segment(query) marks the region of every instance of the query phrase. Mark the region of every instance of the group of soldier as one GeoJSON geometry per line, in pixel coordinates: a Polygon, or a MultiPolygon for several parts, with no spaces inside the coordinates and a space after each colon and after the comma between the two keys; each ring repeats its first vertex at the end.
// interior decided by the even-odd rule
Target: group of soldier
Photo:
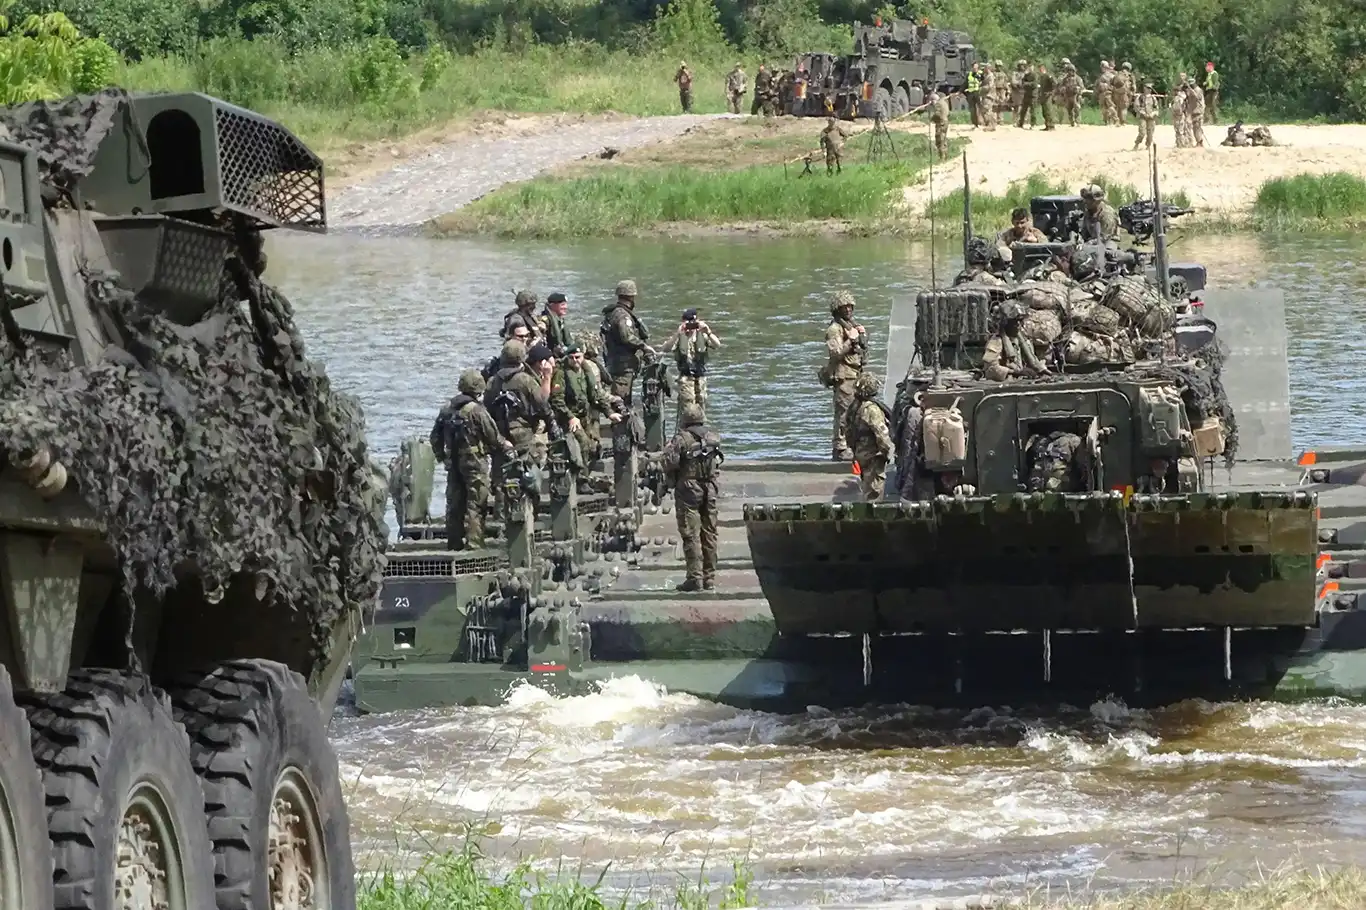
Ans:
{"type": "MultiPolygon", "coordinates": [[[[543,465],[551,441],[561,441],[580,491],[588,491],[588,472],[602,454],[601,427],[630,421],[636,380],[643,366],[660,355],[649,343],[649,332],[636,312],[637,286],[631,278],[617,283],[614,302],[603,309],[598,332],[571,333],[566,325],[569,303],[564,293],[552,293],[538,314],[538,295],[526,290],[516,292],[515,307],[503,319],[501,351],[481,369],[466,369],[458,380],[458,393],[440,410],[429,436],[434,453],[447,470],[446,521],[448,546],[453,550],[485,547],[485,510],[490,500],[504,516],[515,503],[506,502],[501,483],[505,466],[515,458],[543,465]]],[[[662,352],[673,352],[678,375],[675,387],[678,404],[676,434],[661,454],[661,466],[674,489],[675,507],[687,565],[687,578],[678,590],[692,591],[714,588],[716,560],[716,487],[720,437],[705,424],[708,355],[722,343],[695,309],[684,310],[678,329],[662,344],[662,352]]]]}
{"type": "MultiPolygon", "coordinates": [[[[1013,72],[1007,75],[1001,60],[974,64],[968,76],[966,90],[973,126],[994,131],[1000,113],[1012,114],[1016,128],[1036,127],[1041,112],[1045,130],[1055,130],[1054,103],[1060,105],[1070,126],[1078,125],[1083,96],[1094,93],[1105,125],[1124,126],[1130,113],[1134,114],[1140,129],[1133,148],[1150,147],[1163,96],[1155,92],[1152,80],[1138,80],[1129,61],[1117,68],[1109,61],[1102,60],[1094,89],[1088,89],[1073,62],[1063,57],[1059,67],[1062,75],[1056,79],[1046,66],[1019,59],[1013,72]]],[[[1203,124],[1217,122],[1221,80],[1212,62],[1206,64],[1204,87],[1198,85],[1193,77],[1181,72],[1169,100],[1177,147],[1204,147],[1203,124]]]]}
{"type": "MultiPolygon", "coordinates": [[[[780,114],[781,99],[790,89],[795,79],[794,71],[769,67],[761,62],[754,79],[754,94],[749,113],[755,115],[776,116],[780,114]]],[[[744,96],[749,93],[748,78],[741,63],[737,62],[725,78],[724,91],[728,112],[735,114],[741,114],[744,96]]],[[[691,113],[693,103],[693,75],[686,61],[680,61],[680,65],[674,76],[679,92],[680,105],[684,113],[691,113]]]]}

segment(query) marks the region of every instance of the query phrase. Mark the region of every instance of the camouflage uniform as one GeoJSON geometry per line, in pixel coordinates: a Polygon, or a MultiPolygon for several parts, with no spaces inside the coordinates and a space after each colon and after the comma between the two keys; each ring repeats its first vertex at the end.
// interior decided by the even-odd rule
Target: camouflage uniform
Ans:
{"type": "Polygon", "coordinates": [[[1134,85],[1131,62],[1124,62],[1119,72],[1115,74],[1112,84],[1112,91],[1118,124],[1122,126],[1127,125],[1126,117],[1130,103],[1134,96],[1134,85]]]}
{"type": "Polygon", "coordinates": [[[1086,486],[1083,482],[1078,456],[1082,452],[1083,440],[1078,434],[1062,431],[1055,431],[1045,435],[1036,435],[1030,438],[1026,450],[1030,468],[1027,484],[1028,492],[1084,492],[1086,486]]]}
{"type": "Polygon", "coordinates": [[[823,372],[833,391],[834,416],[832,438],[832,459],[845,461],[853,456],[845,436],[847,416],[855,397],[855,381],[866,362],[867,354],[866,334],[858,331],[852,318],[855,301],[851,292],[840,290],[833,296],[830,306],[832,317],[825,334],[828,362],[823,372]]]}
{"type": "Polygon", "coordinates": [[[503,327],[499,337],[510,338],[512,330],[519,325],[525,326],[530,333],[527,343],[528,347],[540,339],[541,326],[534,314],[535,307],[539,301],[537,295],[533,291],[523,290],[517,292],[515,304],[516,308],[505,315],[503,327]]]}
{"type": "MultiPolygon", "coordinates": [[[[552,416],[548,400],[542,391],[540,378],[532,373],[526,362],[526,346],[515,340],[504,343],[501,359],[502,366],[489,383],[484,394],[484,405],[493,418],[501,436],[509,441],[519,454],[530,454],[535,461],[541,453],[533,447],[538,429],[549,428],[552,416]]],[[[506,453],[495,451],[493,455],[493,473],[495,480],[495,499],[501,501],[503,467],[507,461],[506,453]]]]}
{"type": "Polygon", "coordinates": [[[996,108],[997,100],[997,81],[999,77],[995,71],[993,66],[988,64],[983,69],[979,94],[979,106],[982,125],[985,130],[995,130],[998,120],[996,108]]]}
{"type": "Polygon", "coordinates": [[[1143,90],[1135,100],[1135,109],[1139,128],[1134,147],[1135,151],[1142,145],[1145,149],[1152,146],[1155,124],[1158,114],[1158,100],[1153,93],[1152,83],[1145,82],[1143,90]]]}
{"type": "Polygon", "coordinates": [[[887,466],[893,451],[890,429],[890,415],[884,404],[877,399],[882,387],[881,380],[873,373],[866,371],[860,373],[855,382],[856,405],[849,412],[846,436],[853,448],[854,459],[859,471],[861,491],[865,501],[874,502],[882,498],[886,477],[887,466]]]}
{"type": "Polygon", "coordinates": [[[1084,83],[1072,62],[1064,57],[1063,64],[1064,75],[1059,85],[1060,97],[1066,113],[1069,125],[1078,126],[1081,104],[1081,100],[1085,90],[1084,83]]]}
{"type": "Polygon", "coordinates": [[[1037,124],[1038,77],[1032,66],[1027,66],[1021,77],[1021,89],[1019,105],[1016,111],[1016,128],[1024,128],[1027,114],[1029,122],[1029,128],[1034,128],[1037,124]]]}
{"type": "Polygon", "coordinates": [[[1186,118],[1193,146],[1205,147],[1206,143],[1203,128],[1205,120],[1205,102],[1203,93],[1192,77],[1188,83],[1186,91],[1186,118]]]}
{"type": "Polygon", "coordinates": [[[1185,73],[1181,73],[1170,100],[1170,110],[1175,136],[1175,147],[1180,148],[1189,147],[1191,143],[1185,98],[1187,77],[1185,73]]]}
{"type": "Polygon", "coordinates": [[[1102,61],[1100,74],[1095,85],[1095,92],[1105,126],[1117,124],[1117,118],[1113,93],[1115,76],[1107,61],[1102,61]]]}
{"type": "Polygon", "coordinates": [[[1013,113],[1018,127],[1020,114],[1023,109],[1024,85],[1024,78],[1027,66],[1027,61],[1022,59],[1017,61],[1015,72],[1011,74],[1009,86],[1009,97],[1010,109],[1013,113]]]}
{"type": "Polygon", "coordinates": [[[676,588],[682,592],[714,588],[717,557],[717,522],[719,466],[721,455],[719,435],[704,424],[700,409],[690,406],[683,409],[678,430],[662,452],[662,467],[673,485],[678,527],[685,557],[686,580],[676,588]]]}
{"type": "Polygon", "coordinates": [[[684,113],[689,113],[692,109],[692,74],[685,61],[680,61],[680,67],[676,73],[674,79],[678,86],[680,102],[681,107],[684,113]]]}
{"type": "Polygon", "coordinates": [[[1031,224],[1021,233],[1017,233],[1013,225],[999,232],[994,239],[993,247],[996,252],[996,256],[1006,261],[1010,261],[1013,256],[1011,245],[1016,242],[1027,243],[1042,243],[1047,242],[1047,236],[1031,224]]]}
{"type": "Polygon", "coordinates": [[[489,455],[503,450],[509,445],[500,435],[489,413],[478,399],[485,392],[485,382],[476,370],[466,370],[459,379],[459,394],[440,410],[429,437],[435,455],[445,466],[447,474],[446,495],[446,522],[448,547],[453,550],[483,548],[485,544],[484,512],[490,493],[489,455]]]}
{"type": "Polygon", "coordinates": [[[1044,66],[1040,66],[1037,78],[1037,91],[1040,110],[1044,121],[1046,131],[1051,131],[1055,129],[1053,108],[1053,103],[1056,92],[1056,84],[1052,74],[1044,66]]]}
{"type": "Polygon", "coordinates": [[[841,163],[843,146],[848,135],[838,123],[834,117],[828,117],[826,126],[820,134],[820,143],[824,151],[828,174],[842,172],[841,163]]]}
{"type": "Polygon", "coordinates": [[[760,64],[755,76],[754,91],[751,107],[751,116],[758,114],[762,111],[766,116],[770,115],[770,96],[773,86],[773,78],[765,64],[760,64]]]}
{"type": "Polygon", "coordinates": [[[950,111],[947,97],[941,96],[936,92],[931,92],[929,97],[930,109],[930,119],[932,124],[935,150],[941,161],[948,157],[948,131],[950,111]]]}
{"type": "Polygon", "coordinates": [[[729,113],[739,114],[742,96],[747,92],[746,77],[741,66],[738,62],[734,68],[727,76],[725,82],[726,95],[729,113]]]}
{"type": "Polygon", "coordinates": [[[1045,366],[1034,351],[1032,342],[1018,335],[1020,324],[1025,315],[1025,307],[1017,301],[1007,300],[1001,307],[998,330],[988,340],[983,356],[983,377],[993,381],[1003,381],[1013,376],[1036,375],[1045,371],[1045,366]]]}
{"type": "Polygon", "coordinates": [[[1081,233],[1084,240],[1090,241],[1098,238],[1107,241],[1117,239],[1119,227],[1117,212],[1105,202],[1105,189],[1093,183],[1082,189],[1081,194],[1085,208],[1081,224],[1081,233]]]}
{"type": "Polygon", "coordinates": [[[707,362],[711,346],[710,334],[698,328],[678,335],[669,343],[674,352],[678,378],[676,388],[677,412],[680,423],[683,409],[691,404],[697,406],[705,419],[707,400],[707,362]]]}
{"type": "Polygon", "coordinates": [[[586,357],[582,366],[575,365],[571,355],[579,349],[577,345],[571,345],[564,360],[557,363],[551,382],[549,404],[561,428],[567,432],[572,432],[578,442],[585,464],[590,465],[600,456],[601,422],[603,417],[613,413],[611,400],[588,366],[589,362],[586,357]],[[579,425],[578,430],[570,430],[570,418],[577,418],[579,425]]]}
{"type": "Polygon", "coordinates": [[[1007,75],[1003,62],[998,59],[993,62],[994,78],[994,84],[996,92],[995,105],[998,109],[1010,110],[1010,105],[1012,90],[1011,80],[1007,75]]]}
{"type": "Polygon", "coordinates": [[[611,381],[611,391],[629,407],[632,401],[632,388],[641,364],[642,356],[653,351],[648,344],[649,332],[634,312],[637,287],[634,280],[627,279],[618,283],[616,290],[617,301],[603,310],[603,320],[600,328],[606,355],[606,363],[611,381]]]}

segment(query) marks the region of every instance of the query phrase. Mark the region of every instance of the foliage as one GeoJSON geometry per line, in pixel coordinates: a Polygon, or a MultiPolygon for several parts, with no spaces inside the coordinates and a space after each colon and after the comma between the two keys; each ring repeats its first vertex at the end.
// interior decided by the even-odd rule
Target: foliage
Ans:
{"type": "Polygon", "coordinates": [[[1263,219],[1308,219],[1337,220],[1366,217],[1366,179],[1344,171],[1319,175],[1303,174],[1267,180],[1260,186],[1253,208],[1255,215],[1263,219]]]}
{"type": "Polygon", "coordinates": [[[389,101],[401,97],[415,97],[420,84],[401,55],[397,43],[391,38],[384,36],[370,39],[355,49],[346,74],[355,96],[363,101],[389,101]]]}
{"type": "Polygon", "coordinates": [[[12,12],[14,19],[19,20],[30,14],[62,12],[85,34],[100,37],[122,55],[134,60],[165,54],[180,54],[190,52],[200,38],[200,9],[198,4],[187,0],[18,0],[12,12]]]}
{"type": "Polygon", "coordinates": [[[659,9],[654,24],[654,36],[658,47],[675,54],[696,59],[713,59],[718,52],[724,57],[729,48],[726,37],[721,28],[718,10],[713,0],[672,0],[667,7],[659,9]]]}
{"type": "Polygon", "coordinates": [[[101,40],[82,37],[73,23],[61,12],[27,15],[15,29],[6,13],[14,6],[13,0],[0,1],[0,73],[0,103],[11,104],[43,98],[52,98],[105,85],[117,62],[117,53],[101,40]]]}

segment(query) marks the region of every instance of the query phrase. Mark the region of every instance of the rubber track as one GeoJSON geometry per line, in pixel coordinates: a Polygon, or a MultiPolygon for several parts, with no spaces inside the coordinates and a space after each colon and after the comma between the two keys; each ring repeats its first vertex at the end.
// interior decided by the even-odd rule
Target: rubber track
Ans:
{"type": "Polygon", "coordinates": [[[220,910],[255,910],[251,901],[251,887],[255,870],[248,836],[252,822],[249,816],[231,814],[231,807],[254,806],[247,757],[259,750],[233,748],[247,738],[260,739],[257,711],[273,705],[272,689],[285,689],[292,684],[307,689],[301,675],[270,661],[240,660],[223,663],[206,675],[182,678],[173,693],[177,719],[186,727],[191,743],[191,760],[205,794],[205,812],[214,853],[215,883],[220,910]]]}
{"type": "MultiPolygon", "coordinates": [[[[73,670],[64,692],[48,695],[20,694],[16,699],[27,709],[35,761],[43,772],[50,836],[54,849],[54,904],[57,910],[108,910],[94,905],[97,893],[96,870],[65,867],[69,845],[83,848],[72,855],[91,857],[95,842],[93,828],[100,799],[100,758],[109,753],[114,707],[120,704],[146,705],[151,699],[170,717],[172,712],[169,696],[144,680],[111,670],[73,670]]],[[[189,739],[181,727],[182,746],[189,754],[189,739]]]]}

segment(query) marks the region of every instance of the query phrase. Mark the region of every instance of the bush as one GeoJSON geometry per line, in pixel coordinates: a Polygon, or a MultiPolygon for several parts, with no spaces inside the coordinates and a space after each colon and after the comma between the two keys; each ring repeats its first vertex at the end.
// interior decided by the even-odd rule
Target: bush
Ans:
{"type": "Polygon", "coordinates": [[[1268,180],[1261,185],[1254,203],[1254,214],[1266,219],[1278,220],[1313,219],[1328,220],[1366,217],[1366,180],[1352,173],[1335,172],[1321,175],[1304,174],[1268,180]]]}

